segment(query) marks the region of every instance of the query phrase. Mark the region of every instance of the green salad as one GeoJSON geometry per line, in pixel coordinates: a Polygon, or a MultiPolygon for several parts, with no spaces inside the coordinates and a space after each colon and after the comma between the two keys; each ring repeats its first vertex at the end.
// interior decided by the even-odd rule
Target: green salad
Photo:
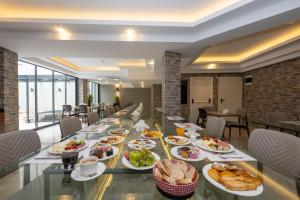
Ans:
{"type": "Polygon", "coordinates": [[[152,153],[148,150],[143,148],[142,150],[135,150],[130,152],[129,155],[129,159],[130,163],[136,167],[143,167],[150,166],[156,161],[155,158],[152,153]]]}

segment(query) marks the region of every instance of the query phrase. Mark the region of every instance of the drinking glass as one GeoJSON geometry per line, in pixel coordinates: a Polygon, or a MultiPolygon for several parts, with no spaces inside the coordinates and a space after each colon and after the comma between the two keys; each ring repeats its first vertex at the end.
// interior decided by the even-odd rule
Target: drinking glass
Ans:
{"type": "Polygon", "coordinates": [[[76,150],[67,150],[69,151],[64,151],[62,154],[62,161],[64,168],[64,173],[69,173],[73,170],[75,165],[78,161],[78,155],[80,153],[76,150]]]}
{"type": "Polygon", "coordinates": [[[177,126],[176,131],[177,136],[184,136],[185,130],[184,128],[178,127],[177,126]]]}

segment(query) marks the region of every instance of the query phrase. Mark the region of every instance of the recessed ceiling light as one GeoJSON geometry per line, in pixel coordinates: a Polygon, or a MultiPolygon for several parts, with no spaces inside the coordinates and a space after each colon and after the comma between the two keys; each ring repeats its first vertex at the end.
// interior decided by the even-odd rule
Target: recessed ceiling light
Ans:
{"type": "Polygon", "coordinates": [[[135,40],[136,36],[136,31],[132,29],[126,29],[125,34],[126,34],[126,38],[128,41],[132,41],[135,40]]]}
{"type": "Polygon", "coordinates": [[[113,80],[117,81],[120,79],[116,78],[113,80]]]}
{"type": "Polygon", "coordinates": [[[55,29],[55,30],[58,34],[59,39],[64,40],[70,39],[71,33],[67,30],[61,26],[57,26],[55,29]]]}
{"type": "Polygon", "coordinates": [[[147,63],[150,65],[154,65],[154,60],[150,61],[147,63]]]}
{"type": "Polygon", "coordinates": [[[108,81],[105,81],[106,84],[108,84],[108,81]]]}
{"type": "Polygon", "coordinates": [[[100,78],[98,78],[98,80],[103,80],[100,78]]]}
{"type": "Polygon", "coordinates": [[[144,84],[144,82],[142,81],[139,83],[144,84]]]}
{"type": "Polygon", "coordinates": [[[212,64],[214,63],[207,65],[207,69],[216,69],[216,64],[212,64]]]}

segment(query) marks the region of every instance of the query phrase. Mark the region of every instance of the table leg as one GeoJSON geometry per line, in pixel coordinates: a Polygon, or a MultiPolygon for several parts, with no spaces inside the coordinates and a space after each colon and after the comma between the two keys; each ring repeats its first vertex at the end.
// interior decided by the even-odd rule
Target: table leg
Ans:
{"type": "Polygon", "coordinates": [[[27,185],[30,181],[30,164],[25,164],[23,167],[24,170],[23,175],[23,186],[27,185]]]}

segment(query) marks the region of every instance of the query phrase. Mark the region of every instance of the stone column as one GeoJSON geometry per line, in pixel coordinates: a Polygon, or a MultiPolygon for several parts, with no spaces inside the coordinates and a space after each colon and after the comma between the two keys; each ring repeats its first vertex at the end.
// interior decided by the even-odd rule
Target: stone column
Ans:
{"type": "Polygon", "coordinates": [[[151,96],[152,100],[151,99],[152,104],[152,108],[154,109],[157,108],[161,108],[162,106],[162,84],[153,84],[152,87],[152,92],[151,96]]]}
{"type": "Polygon", "coordinates": [[[77,81],[78,79],[77,87],[78,93],[77,91],[78,97],[77,96],[78,100],[78,104],[86,103],[87,105],[88,101],[87,103],[88,89],[88,81],[86,79],[82,79],[78,78],[77,81]]]}
{"type": "Polygon", "coordinates": [[[18,106],[19,108],[18,101],[18,56],[16,53],[4,48],[0,47],[0,112],[2,116],[0,123],[0,127],[2,127],[2,131],[0,130],[0,133],[5,132],[14,131],[19,129],[19,119],[18,106]]]}
{"type": "Polygon", "coordinates": [[[181,104],[180,100],[181,96],[181,74],[180,70],[181,64],[181,56],[179,53],[166,51],[164,55],[163,62],[162,86],[162,108],[163,112],[167,115],[180,115],[181,113],[181,104]]]}

